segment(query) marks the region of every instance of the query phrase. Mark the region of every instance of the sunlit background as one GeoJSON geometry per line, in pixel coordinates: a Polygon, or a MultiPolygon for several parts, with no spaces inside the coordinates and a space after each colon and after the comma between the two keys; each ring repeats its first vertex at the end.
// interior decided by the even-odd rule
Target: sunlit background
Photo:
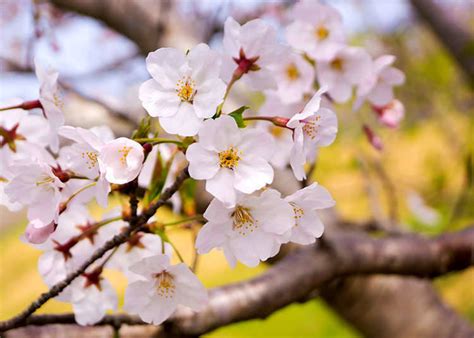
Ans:
{"type": "MultiPolygon", "coordinates": [[[[382,153],[372,149],[360,131],[359,116],[352,112],[350,103],[338,109],[340,129],[335,145],[321,150],[314,179],[328,188],[337,202],[337,210],[344,218],[360,221],[393,213],[404,228],[430,235],[461,228],[474,222],[474,195],[472,191],[472,164],[474,141],[474,101],[472,92],[453,60],[432,34],[416,17],[408,1],[400,0],[340,0],[327,2],[336,7],[343,16],[346,30],[354,44],[365,47],[373,56],[392,54],[398,57],[395,66],[405,72],[407,80],[405,85],[397,89],[397,96],[406,105],[406,118],[398,130],[377,128],[385,148],[382,153]]],[[[126,135],[131,129],[118,115],[124,114],[137,121],[145,114],[137,98],[138,86],[148,77],[143,57],[134,43],[112,31],[96,20],[55,10],[47,4],[34,5],[28,0],[0,0],[0,103],[6,103],[13,98],[33,99],[37,97],[38,83],[31,70],[33,57],[58,69],[66,97],[66,116],[70,124],[88,127],[104,123],[112,126],[116,133],[126,135]]],[[[20,311],[46,288],[36,268],[39,251],[20,241],[26,222],[25,213],[13,214],[2,208],[0,214],[0,319],[5,319],[20,311]]],[[[209,337],[293,337],[356,337],[357,333],[319,299],[309,302],[290,306],[263,320],[235,324],[211,333],[209,337]]],[[[176,1],[176,33],[170,44],[185,50],[205,38],[214,48],[219,48],[222,33],[211,31],[211,23],[218,26],[229,14],[243,21],[257,12],[279,29],[282,2],[242,1],[176,1]]],[[[435,285],[447,303],[474,323],[474,268],[454,275],[437,279],[435,285]]],[[[265,264],[253,269],[239,265],[234,269],[229,268],[222,254],[214,252],[203,256],[198,267],[198,275],[208,288],[255,276],[266,269],[265,264]]],[[[474,19],[470,1],[449,1],[449,11],[474,27],[474,19]]],[[[192,260],[191,234],[176,230],[172,235],[188,263],[192,260]]],[[[247,102],[262,103],[261,95],[238,90],[232,99],[236,106],[247,102]]],[[[70,306],[53,300],[40,309],[40,313],[72,311],[70,306]]],[[[123,297],[126,281],[119,274],[110,276],[123,297]]],[[[360,112],[364,120],[377,124],[369,109],[360,112]]],[[[172,213],[164,209],[160,216],[171,221],[172,213]]],[[[99,219],[101,210],[92,205],[92,209],[99,219]]]]}

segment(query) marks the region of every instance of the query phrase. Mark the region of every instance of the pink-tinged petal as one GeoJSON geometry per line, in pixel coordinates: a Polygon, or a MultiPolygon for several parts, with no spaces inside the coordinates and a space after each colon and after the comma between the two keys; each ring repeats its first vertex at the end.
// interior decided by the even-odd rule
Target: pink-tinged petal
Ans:
{"type": "Polygon", "coordinates": [[[166,90],[160,87],[158,83],[153,78],[144,82],[139,89],[139,98],[143,106],[150,116],[157,117],[172,117],[178,112],[181,101],[180,99],[174,90],[166,90]]]}
{"type": "Polygon", "coordinates": [[[201,43],[196,46],[190,50],[187,56],[190,68],[193,70],[191,76],[196,83],[203,83],[210,79],[218,79],[220,71],[221,64],[221,60],[219,54],[215,51],[211,50],[208,45],[201,43]]]}
{"type": "Polygon", "coordinates": [[[380,75],[381,79],[385,82],[394,86],[403,84],[405,81],[405,74],[401,71],[400,70],[393,67],[392,67],[385,69],[380,75]]]}
{"type": "Polygon", "coordinates": [[[242,132],[242,139],[237,148],[241,151],[243,157],[251,156],[255,156],[260,157],[268,161],[272,158],[276,150],[274,141],[271,135],[267,132],[263,130],[259,129],[244,129],[242,132]]]}
{"type": "Polygon", "coordinates": [[[160,124],[165,131],[171,134],[176,134],[182,136],[193,136],[197,134],[202,124],[202,119],[197,117],[191,104],[186,102],[180,104],[177,114],[171,117],[159,117],[160,124]]]}
{"type": "Polygon", "coordinates": [[[235,176],[234,188],[242,192],[249,194],[264,187],[266,185],[272,183],[274,174],[271,166],[265,159],[254,156],[249,156],[241,159],[234,170],[235,176]]]}
{"type": "Polygon", "coordinates": [[[173,266],[167,270],[174,276],[176,285],[175,295],[177,303],[188,307],[196,311],[202,310],[208,304],[208,294],[206,289],[197,277],[185,264],[181,263],[173,266]]]}
{"type": "Polygon", "coordinates": [[[224,82],[217,78],[215,79],[211,79],[196,87],[197,92],[194,98],[193,105],[197,116],[203,118],[209,118],[215,115],[217,107],[222,101],[226,90],[226,86],[224,82]]]}
{"type": "Polygon", "coordinates": [[[203,215],[208,221],[218,223],[220,224],[228,222],[231,218],[231,215],[232,209],[226,208],[224,204],[223,204],[217,199],[213,199],[210,203],[203,215]]]}
{"type": "Polygon", "coordinates": [[[196,248],[199,254],[209,253],[212,249],[222,247],[225,242],[227,237],[226,237],[224,229],[224,225],[219,223],[207,222],[199,232],[196,241],[196,248]]]}
{"type": "Polygon", "coordinates": [[[28,225],[25,231],[25,237],[30,243],[37,244],[44,243],[55,230],[55,226],[54,222],[46,223],[46,224],[37,219],[33,219],[28,225]]]}
{"type": "Polygon", "coordinates": [[[350,98],[352,94],[352,85],[346,82],[340,81],[335,85],[329,88],[328,92],[332,99],[338,103],[343,103],[350,99],[350,98]]]}
{"type": "Polygon", "coordinates": [[[234,187],[234,173],[230,169],[222,168],[218,172],[214,177],[206,181],[206,190],[224,204],[228,207],[234,206],[236,202],[236,193],[234,187]]]}
{"type": "Polygon", "coordinates": [[[147,69],[157,83],[164,89],[175,89],[178,81],[181,77],[179,70],[186,62],[185,54],[180,50],[172,48],[161,48],[153,52],[149,53],[146,59],[146,65],[147,69]]]}
{"type": "Polygon", "coordinates": [[[204,149],[199,143],[194,143],[189,146],[186,152],[186,158],[189,162],[189,173],[192,178],[200,180],[207,179],[214,177],[220,168],[219,163],[218,153],[204,149]]]}
{"type": "Polygon", "coordinates": [[[294,202],[306,208],[313,209],[311,210],[330,208],[334,206],[335,202],[330,193],[327,189],[316,183],[314,183],[309,186],[304,188],[285,198],[286,201],[290,202],[294,202]]]}
{"type": "Polygon", "coordinates": [[[224,115],[214,120],[214,119],[206,120],[199,131],[199,144],[205,149],[219,152],[227,149],[232,146],[236,146],[240,142],[241,138],[239,129],[235,121],[231,116],[224,115]]]}
{"type": "Polygon", "coordinates": [[[243,76],[242,81],[248,85],[250,89],[258,91],[259,90],[277,89],[277,85],[276,81],[272,72],[264,68],[257,71],[252,71],[248,73],[243,76]]]}
{"type": "Polygon", "coordinates": [[[384,83],[378,83],[372,90],[367,97],[369,101],[373,104],[377,106],[383,106],[389,103],[393,98],[393,91],[392,86],[384,83]]]}
{"type": "Polygon", "coordinates": [[[306,162],[306,158],[303,146],[304,138],[302,129],[303,128],[299,127],[295,129],[293,139],[294,137],[294,142],[293,147],[290,154],[290,164],[296,179],[299,180],[306,178],[306,174],[304,170],[304,166],[306,162]]]}

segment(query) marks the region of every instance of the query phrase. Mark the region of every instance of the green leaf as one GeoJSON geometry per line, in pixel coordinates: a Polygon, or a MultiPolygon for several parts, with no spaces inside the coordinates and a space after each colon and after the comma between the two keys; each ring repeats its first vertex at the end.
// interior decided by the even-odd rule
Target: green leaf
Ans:
{"type": "Polygon", "coordinates": [[[151,127],[151,120],[150,116],[146,116],[146,117],[142,119],[137,129],[133,132],[132,137],[132,139],[148,138],[149,136],[150,131],[151,127]]]}
{"type": "Polygon", "coordinates": [[[245,128],[246,126],[242,116],[245,110],[249,109],[249,107],[247,106],[242,106],[229,114],[236,122],[239,128],[245,128]]]}

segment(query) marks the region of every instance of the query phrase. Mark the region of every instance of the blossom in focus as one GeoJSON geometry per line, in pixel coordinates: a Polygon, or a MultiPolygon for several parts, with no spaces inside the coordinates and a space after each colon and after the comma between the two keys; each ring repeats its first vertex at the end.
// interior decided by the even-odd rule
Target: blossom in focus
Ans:
{"type": "Polygon", "coordinates": [[[291,166],[296,178],[300,181],[306,177],[304,169],[307,160],[314,161],[318,147],[330,145],[335,139],[338,129],[338,123],[336,114],[331,110],[327,108],[321,108],[321,96],[325,89],[323,88],[317,92],[300,113],[295,114],[288,122],[287,126],[293,129],[293,145],[291,153],[290,162],[291,166]]]}
{"type": "Polygon", "coordinates": [[[160,324],[172,315],[175,311],[178,305],[183,305],[197,311],[201,310],[207,305],[208,299],[207,291],[200,281],[185,264],[171,265],[169,257],[165,255],[158,255],[147,257],[130,267],[130,270],[140,276],[141,280],[130,283],[127,288],[125,294],[125,298],[124,309],[133,314],[138,314],[143,321],[156,325],[160,324]]]}
{"type": "Polygon", "coordinates": [[[293,210],[289,203],[282,199],[279,192],[272,189],[264,190],[260,195],[244,195],[240,194],[234,207],[227,207],[217,199],[212,200],[204,215],[208,221],[199,232],[196,242],[196,248],[200,254],[206,253],[215,248],[222,249],[230,265],[235,267],[237,260],[250,267],[257,266],[260,261],[264,261],[278,253],[282,242],[288,241],[288,234],[294,223],[293,216],[293,210]]]}
{"type": "Polygon", "coordinates": [[[43,68],[41,64],[35,60],[35,71],[40,84],[39,95],[39,100],[43,109],[44,114],[48,121],[50,128],[50,147],[55,153],[59,149],[59,145],[58,134],[57,135],[58,128],[64,124],[63,104],[61,94],[58,87],[58,73],[50,68],[43,68]]]}
{"type": "Polygon", "coordinates": [[[261,130],[251,129],[239,129],[234,119],[226,115],[213,120],[206,120],[199,132],[199,141],[189,146],[186,153],[186,157],[189,162],[189,173],[192,178],[199,180],[206,180],[206,190],[223,203],[229,206],[235,205],[237,192],[249,194],[262,188],[273,181],[273,169],[269,163],[275,150],[272,138],[269,134],[261,130]]]}
{"type": "Polygon", "coordinates": [[[346,102],[352,95],[353,86],[358,85],[370,74],[372,63],[370,55],[364,50],[360,48],[343,46],[341,45],[333,50],[331,57],[326,60],[318,62],[316,70],[318,80],[320,85],[328,88],[328,93],[334,101],[341,103],[346,102]]]}
{"type": "Polygon", "coordinates": [[[293,209],[294,226],[292,227],[290,241],[296,243],[304,245],[314,243],[316,238],[322,237],[324,226],[318,215],[317,210],[329,208],[334,206],[335,202],[328,191],[320,185],[314,183],[286,197],[285,200],[290,204],[293,209]]]}
{"type": "Polygon", "coordinates": [[[237,76],[253,90],[276,89],[277,85],[271,66],[278,63],[285,50],[283,46],[277,42],[275,29],[260,19],[251,20],[242,26],[232,18],[230,16],[225,22],[223,43],[224,53],[226,56],[223,63],[223,79],[230,82],[232,76],[237,76]]]}
{"type": "Polygon", "coordinates": [[[28,219],[32,220],[37,219],[45,224],[49,223],[57,220],[59,213],[59,206],[61,198],[60,191],[65,185],[55,176],[51,167],[47,164],[42,162],[35,161],[33,162],[24,162],[20,164],[12,165],[11,171],[15,174],[7,184],[4,190],[11,202],[17,202],[22,204],[28,206],[28,219]]]}
{"type": "Polygon", "coordinates": [[[287,52],[280,62],[271,67],[274,73],[278,88],[276,91],[283,103],[296,103],[302,100],[305,93],[309,93],[312,89],[315,73],[314,68],[300,55],[296,53],[287,52]]]}
{"type": "Polygon", "coordinates": [[[98,161],[99,161],[100,170],[105,173],[105,178],[108,182],[118,184],[125,184],[135,179],[139,174],[143,164],[144,158],[144,153],[143,148],[139,143],[125,137],[121,137],[107,143],[103,146],[100,149],[98,161]]]}
{"type": "Polygon", "coordinates": [[[325,60],[330,56],[337,44],[345,43],[345,35],[343,29],[341,16],[338,11],[331,7],[322,4],[315,0],[305,0],[297,3],[291,11],[290,17],[293,21],[286,29],[286,37],[288,42],[293,48],[303,51],[316,60],[325,60]]]}
{"type": "Polygon", "coordinates": [[[151,116],[158,117],[161,125],[166,132],[183,136],[192,136],[196,135],[204,119],[212,117],[215,113],[218,105],[222,102],[226,88],[225,84],[219,77],[221,66],[221,61],[217,53],[213,51],[205,44],[200,44],[190,50],[188,54],[173,48],[161,48],[149,54],[146,60],[147,68],[153,78],[142,84],[139,91],[139,96],[143,106],[151,116]]]}
{"type": "Polygon", "coordinates": [[[393,87],[403,84],[405,80],[405,76],[403,72],[391,66],[395,62],[395,57],[391,55],[384,55],[373,61],[372,70],[369,76],[364,78],[364,80],[359,85],[357,89],[357,95],[360,101],[366,99],[374,105],[380,107],[389,104],[394,98],[393,91],[393,87]]]}
{"type": "Polygon", "coordinates": [[[386,126],[390,128],[397,128],[403,119],[405,115],[405,109],[403,103],[396,99],[395,99],[390,102],[384,106],[380,107],[373,106],[373,109],[377,115],[379,122],[386,126]]]}

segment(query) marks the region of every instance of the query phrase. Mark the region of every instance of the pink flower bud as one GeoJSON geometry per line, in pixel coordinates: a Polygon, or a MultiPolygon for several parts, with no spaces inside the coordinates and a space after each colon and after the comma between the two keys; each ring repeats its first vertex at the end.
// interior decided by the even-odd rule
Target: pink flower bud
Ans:
{"type": "Polygon", "coordinates": [[[39,244],[45,242],[48,238],[55,230],[55,223],[53,222],[46,224],[37,219],[33,219],[28,225],[25,231],[25,238],[31,243],[35,244],[39,244]]]}
{"type": "Polygon", "coordinates": [[[382,141],[378,135],[376,135],[370,127],[366,125],[363,125],[363,130],[368,140],[372,146],[376,149],[380,151],[383,150],[383,145],[382,141]]]}
{"type": "Polygon", "coordinates": [[[386,126],[390,128],[397,128],[404,117],[405,113],[405,109],[403,104],[399,100],[395,99],[386,105],[381,107],[372,106],[378,117],[379,122],[386,126]]]}

